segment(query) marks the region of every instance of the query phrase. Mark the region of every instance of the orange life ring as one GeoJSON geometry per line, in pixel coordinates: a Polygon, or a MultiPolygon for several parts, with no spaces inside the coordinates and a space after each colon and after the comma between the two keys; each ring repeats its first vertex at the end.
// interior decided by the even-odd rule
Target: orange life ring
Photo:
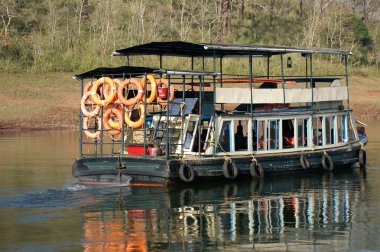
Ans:
{"type": "Polygon", "coordinates": [[[112,135],[116,135],[120,133],[121,132],[122,124],[122,114],[119,109],[114,108],[110,108],[106,110],[103,116],[103,120],[104,128],[107,132],[108,134],[112,135]],[[118,122],[116,122],[112,119],[110,119],[110,115],[112,114],[116,115],[119,119],[118,118],[118,122]],[[110,123],[111,121],[111,125],[110,123]]]}
{"type": "Polygon", "coordinates": [[[98,116],[94,117],[85,117],[83,119],[82,127],[86,136],[90,138],[95,139],[99,138],[101,131],[102,127],[100,117],[98,116]],[[95,132],[91,132],[88,130],[88,126],[89,120],[91,118],[95,118],[98,122],[98,130],[95,132]]]}
{"type": "Polygon", "coordinates": [[[142,87],[142,86],[138,80],[134,78],[129,78],[131,79],[126,79],[119,85],[118,92],[118,97],[121,102],[122,103],[127,106],[130,106],[135,104],[142,100],[142,99],[144,95],[144,91],[142,87]],[[137,86],[138,92],[136,96],[127,100],[124,96],[124,87],[129,84],[135,84],[133,85],[137,86]]]}
{"type": "MultiPolygon", "coordinates": [[[[109,92],[111,87],[110,85],[106,85],[104,88],[104,97],[107,98],[108,98],[110,92],[109,92]]],[[[117,90],[121,83],[120,79],[113,79],[114,84],[115,86],[114,90],[117,90]]],[[[115,91],[114,97],[112,101],[110,102],[113,103],[120,103],[120,101],[119,101],[117,92],[115,91]]]]}
{"type": "Polygon", "coordinates": [[[95,103],[102,106],[106,106],[105,105],[110,103],[114,99],[115,93],[115,85],[112,79],[108,77],[103,77],[99,79],[95,81],[94,80],[91,90],[91,98],[93,101],[95,103]],[[105,84],[110,86],[110,91],[107,96],[104,100],[101,100],[98,94],[97,95],[97,91],[99,87],[102,83],[106,83],[105,84]]]}
{"type": "Polygon", "coordinates": [[[93,83],[92,81],[91,81],[87,83],[84,88],[83,93],[88,93],[86,92],[90,91],[91,88],[93,83]]]}
{"type": "Polygon", "coordinates": [[[83,96],[80,103],[81,105],[81,110],[84,116],[90,117],[94,117],[95,116],[99,113],[100,109],[100,106],[96,104],[95,105],[95,109],[91,111],[88,111],[86,108],[86,102],[91,95],[91,91],[87,91],[83,96]]]}
{"type": "MultiPolygon", "coordinates": [[[[157,101],[160,105],[165,106],[167,106],[168,102],[168,101],[161,98],[157,94],[157,101]]],[[[159,85],[165,85],[167,88],[168,84],[168,81],[165,79],[158,79],[160,80],[156,80],[156,84],[159,85]]],[[[170,91],[169,102],[172,102],[174,99],[174,89],[173,85],[170,85],[170,91]]]]}
{"type": "Polygon", "coordinates": [[[156,82],[153,76],[152,75],[147,75],[145,79],[145,75],[141,80],[141,85],[144,90],[145,83],[147,78],[150,82],[151,88],[151,93],[149,97],[146,101],[147,103],[151,103],[155,100],[157,93],[156,82]]]}
{"type": "Polygon", "coordinates": [[[144,104],[140,103],[139,105],[138,103],[138,107],[140,111],[140,116],[139,120],[135,121],[132,121],[129,116],[129,111],[126,111],[125,114],[125,122],[130,128],[134,129],[138,128],[142,126],[144,122],[144,117],[145,111],[144,104]]]}

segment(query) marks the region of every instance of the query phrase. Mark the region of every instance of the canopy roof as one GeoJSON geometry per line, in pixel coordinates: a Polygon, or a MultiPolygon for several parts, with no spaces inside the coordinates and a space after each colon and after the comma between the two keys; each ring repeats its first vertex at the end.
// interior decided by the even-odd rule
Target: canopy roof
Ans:
{"type": "Polygon", "coordinates": [[[352,51],[333,49],[311,48],[298,48],[294,47],[272,46],[248,45],[208,44],[210,43],[195,43],[179,41],[175,41],[171,42],[152,42],[114,51],[113,56],[142,55],[180,56],[185,57],[206,57],[245,56],[251,55],[256,56],[267,56],[290,53],[313,54],[325,54],[348,55],[352,55],[352,51]]]}
{"type": "Polygon", "coordinates": [[[130,66],[119,66],[121,67],[111,68],[107,68],[103,67],[94,69],[81,74],[77,74],[72,78],[79,79],[94,78],[98,78],[103,76],[124,77],[128,78],[129,77],[139,76],[144,74],[147,73],[152,73],[161,71],[159,69],[142,67],[130,66]]]}

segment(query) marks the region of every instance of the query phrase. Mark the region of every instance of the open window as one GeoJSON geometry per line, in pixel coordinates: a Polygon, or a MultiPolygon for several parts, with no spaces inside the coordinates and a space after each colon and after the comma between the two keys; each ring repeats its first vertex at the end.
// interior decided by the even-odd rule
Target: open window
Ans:
{"type": "Polygon", "coordinates": [[[217,152],[231,152],[232,148],[232,140],[231,142],[232,137],[231,130],[232,122],[230,121],[223,121],[221,129],[219,136],[219,143],[217,148],[217,152]]]}

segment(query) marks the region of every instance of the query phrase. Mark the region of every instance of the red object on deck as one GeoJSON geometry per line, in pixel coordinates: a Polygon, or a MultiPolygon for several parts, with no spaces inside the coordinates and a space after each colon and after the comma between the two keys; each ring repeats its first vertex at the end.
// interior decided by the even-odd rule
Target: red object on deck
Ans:
{"type": "MultiPolygon", "coordinates": [[[[128,154],[139,155],[144,155],[144,145],[136,145],[138,144],[134,145],[133,144],[128,146],[128,154]]],[[[149,150],[147,145],[146,148],[146,155],[149,155],[149,150]]]]}
{"type": "Polygon", "coordinates": [[[167,98],[167,92],[168,88],[166,87],[158,87],[158,94],[160,98],[165,99],[167,98]]]}

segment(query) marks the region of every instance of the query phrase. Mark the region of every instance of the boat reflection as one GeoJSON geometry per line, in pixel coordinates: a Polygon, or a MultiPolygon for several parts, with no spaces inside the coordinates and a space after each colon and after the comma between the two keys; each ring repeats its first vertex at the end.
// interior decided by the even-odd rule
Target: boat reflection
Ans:
{"type": "Polygon", "coordinates": [[[171,188],[123,187],[97,191],[96,196],[96,206],[83,206],[83,245],[85,251],[111,250],[120,251],[179,250],[226,249],[230,248],[247,249],[266,249],[270,248],[278,250],[310,250],[328,248],[349,249],[353,229],[355,212],[359,211],[360,199],[367,189],[365,177],[357,169],[349,172],[318,175],[314,177],[274,178],[257,181],[250,181],[226,184],[216,184],[182,188],[171,188]],[[99,212],[93,209],[104,209],[99,212]]]}

